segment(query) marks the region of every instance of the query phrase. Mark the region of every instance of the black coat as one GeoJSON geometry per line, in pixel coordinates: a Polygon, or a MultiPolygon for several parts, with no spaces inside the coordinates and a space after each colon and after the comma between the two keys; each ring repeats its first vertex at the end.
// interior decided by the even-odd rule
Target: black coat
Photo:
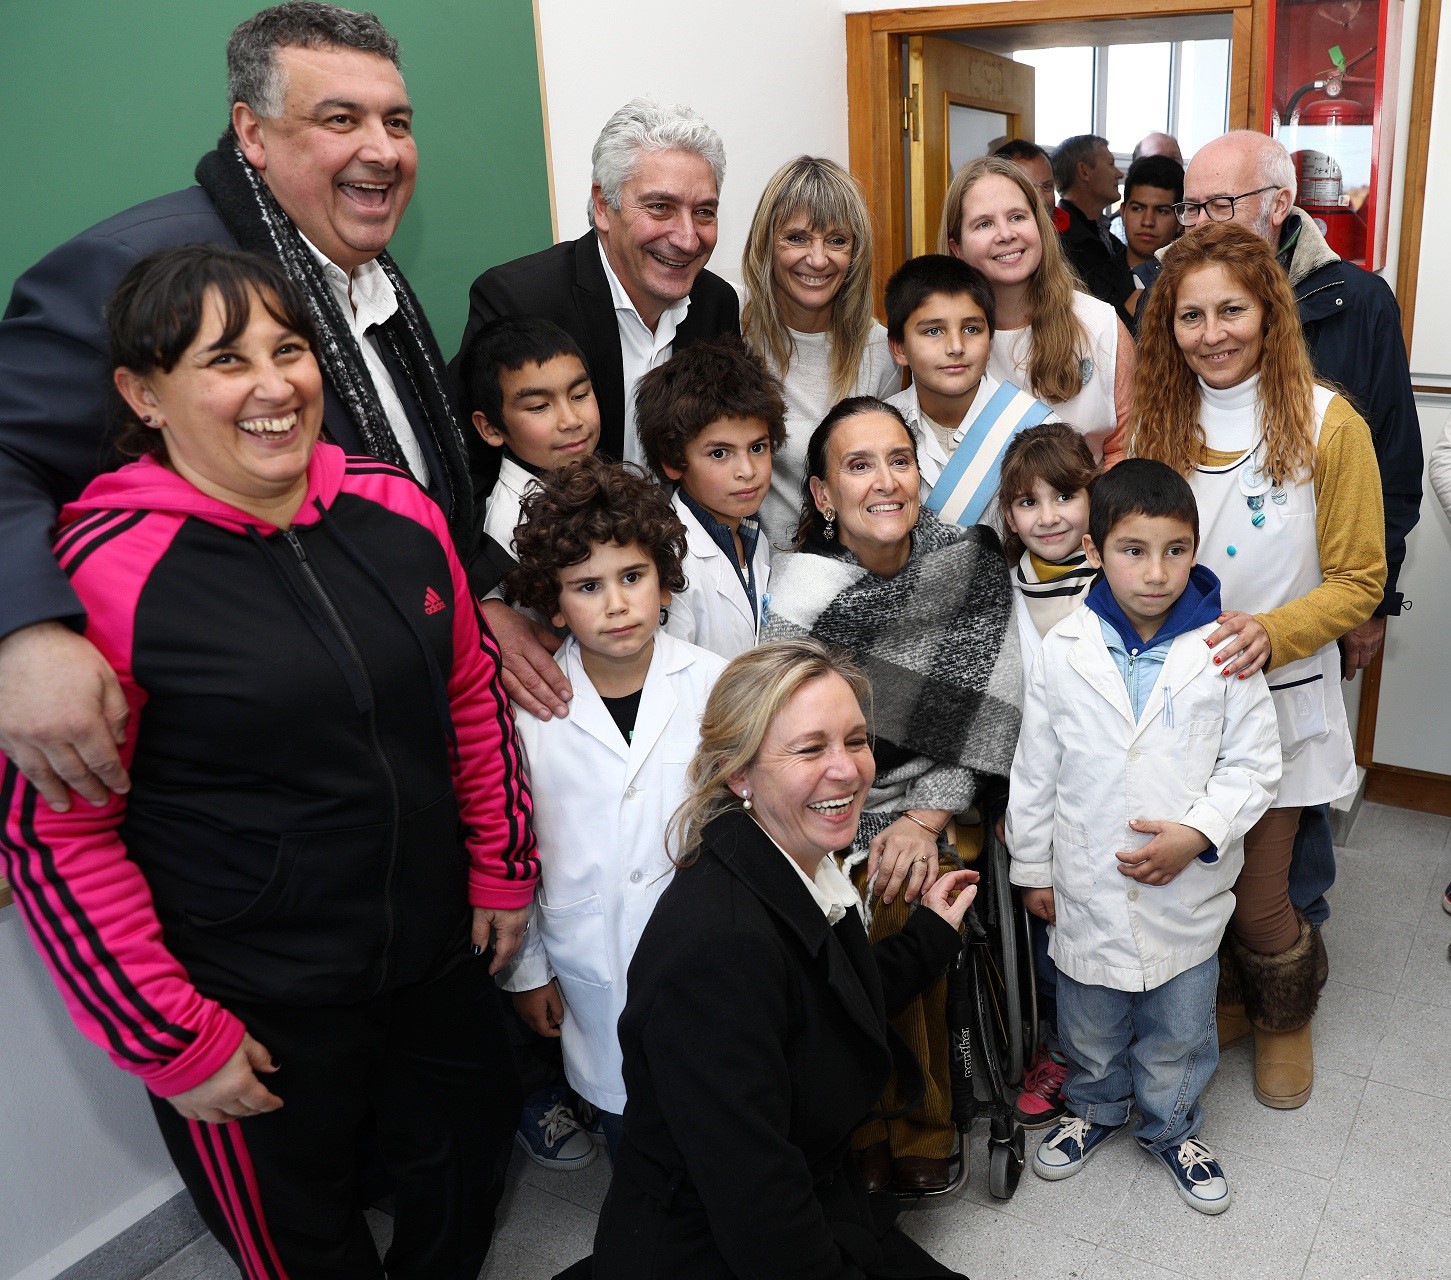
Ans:
{"type": "MultiPolygon", "coordinates": [[[[1292,282],[1311,359],[1317,376],[1343,390],[1370,427],[1381,477],[1386,530],[1387,578],[1383,603],[1375,610],[1378,616],[1400,614],[1403,602],[1397,579],[1406,554],[1406,540],[1419,519],[1423,468],[1422,439],[1397,300],[1384,279],[1326,252],[1320,255],[1331,258],[1297,279],[1292,260],[1292,282]]],[[[1286,225],[1286,232],[1293,235],[1293,218],[1309,219],[1298,211],[1286,225]]],[[[1302,227],[1300,236],[1308,239],[1308,231],[1302,227]]]]}
{"type": "Polygon", "coordinates": [[[885,1017],[939,976],[961,945],[956,931],[928,910],[915,911],[902,933],[871,947],[856,911],[831,927],[785,858],[747,815],[734,810],[709,825],[698,862],[678,872],[652,914],[629,969],[629,998],[619,1026],[628,1098],[623,1149],[598,1225],[594,1280],[859,1280],[863,1277],[953,1277],[889,1223],[894,1209],[875,1213],[850,1152],[850,1135],[874,1107],[892,1070],[885,1017]]]}
{"type": "MultiPolygon", "coordinates": [[[[236,249],[236,241],[205,192],[195,186],[142,203],[86,230],[50,253],[18,279],[0,326],[0,546],[0,635],[44,619],[80,619],[84,613],[50,550],[58,507],[74,499],[97,474],[124,462],[113,451],[115,421],[108,409],[112,395],[104,306],[122,277],[140,258],[153,251],[204,241],[236,249]]],[[[453,507],[446,471],[402,370],[393,380],[433,476],[433,496],[448,514],[453,507]]],[[[327,436],[350,454],[367,454],[360,431],[324,373],[324,425],[327,436]]],[[[467,566],[469,549],[459,548],[467,566]]]]}
{"type": "Polygon", "coordinates": [[[1134,320],[1124,305],[1139,286],[1123,255],[1115,253],[1105,241],[1097,222],[1090,219],[1074,204],[1065,198],[1060,200],[1058,207],[1068,216],[1068,228],[1058,236],[1065,255],[1091,294],[1114,307],[1122,321],[1132,332],[1134,320]]]}
{"type": "MultiPolygon", "coordinates": [[[[507,316],[529,316],[551,320],[571,335],[583,350],[601,413],[600,453],[614,459],[623,457],[625,409],[623,364],[613,299],[601,259],[596,235],[593,229],[577,240],[562,242],[540,252],[493,267],[475,279],[469,294],[469,314],[459,352],[466,349],[474,333],[486,323],[507,316]]],[[[690,295],[690,307],[672,342],[675,353],[696,342],[739,331],[739,302],[733,286],[707,270],[700,271],[690,295]]]]}

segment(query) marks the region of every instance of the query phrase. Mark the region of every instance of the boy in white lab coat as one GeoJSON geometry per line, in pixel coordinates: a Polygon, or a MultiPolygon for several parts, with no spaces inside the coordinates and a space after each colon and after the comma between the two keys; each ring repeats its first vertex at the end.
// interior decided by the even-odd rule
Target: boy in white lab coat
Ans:
{"type": "Polygon", "coordinates": [[[731,659],[755,646],[769,582],[770,546],[756,515],[772,484],[772,456],[785,442],[785,405],[780,383],[738,337],[730,335],[690,346],[641,378],[636,394],[636,424],[647,461],[661,481],[677,485],[672,504],[687,531],[686,586],[674,596],[665,625],[666,632],[731,659]]]}
{"type": "Polygon", "coordinates": [[[1205,643],[1221,612],[1218,579],[1195,561],[1199,521],[1194,494],[1180,474],[1160,463],[1134,459],[1101,476],[1093,489],[1085,551],[1103,575],[1080,607],[1048,633],[1030,678],[1010,787],[1008,822],[1011,874],[1028,910],[1053,924],[1050,952],[1057,966],[1057,1029],[1069,1066],[1063,1094],[1068,1110],[1034,1153],[1034,1171],[1050,1181],[1069,1177],[1139,1109],[1138,1140],[1168,1170],[1183,1201],[1202,1213],[1219,1213],[1231,1203],[1229,1185],[1215,1156],[1197,1137],[1202,1119],[1199,1098],[1219,1060],[1215,1011],[1218,949],[1235,904],[1232,890],[1243,864],[1243,836],[1273,802],[1282,760],[1273,702],[1262,674],[1226,679],[1205,643]]]}
{"type": "Polygon", "coordinates": [[[500,977],[522,1019],[540,1035],[561,1037],[566,1077],[577,1093],[597,1108],[612,1157],[621,1135],[625,1093],[616,1025],[625,1003],[627,968],[637,942],[674,869],[666,848],[666,826],[685,794],[686,767],[695,753],[705,703],[725,660],[660,631],[660,614],[681,587],[685,533],[664,492],[635,468],[591,457],[549,474],[526,499],[516,542],[519,564],[507,581],[511,595],[571,634],[555,656],[576,691],[567,717],[544,721],[520,715],[517,728],[527,761],[542,874],[531,923],[520,951],[500,977]]]}

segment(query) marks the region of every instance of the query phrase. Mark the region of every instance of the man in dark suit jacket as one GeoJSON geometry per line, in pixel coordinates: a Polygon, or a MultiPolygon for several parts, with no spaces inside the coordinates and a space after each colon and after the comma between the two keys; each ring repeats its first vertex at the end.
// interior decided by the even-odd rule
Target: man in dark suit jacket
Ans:
{"type": "MultiPolygon", "coordinates": [[[[238,236],[209,192],[196,186],[138,205],[84,232],[54,251],[19,278],[0,327],[0,579],[0,747],[56,807],[69,807],[67,784],[95,803],[128,785],[113,745],[124,728],[124,701],[109,666],[76,630],[85,615],[49,548],[58,507],[78,494],[98,472],[115,466],[104,305],[125,272],[148,252],[198,241],[237,246],[238,236]]],[[[230,133],[198,171],[225,155],[234,175],[249,166],[316,260],[307,264],[324,290],[392,298],[397,317],[410,305],[400,276],[388,277],[378,262],[414,190],[417,159],[397,43],[371,15],[282,4],[241,23],[228,43],[229,84],[234,102],[230,133]],[[337,98],[342,84],[351,108],[319,114],[318,104],[337,98]]],[[[395,342],[368,338],[369,352],[350,330],[337,335],[377,396],[371,436],[405,461],[451,514],[466,518],[470,495],[455,483],[466,474],[463,445],[440,378],[432,387],[404,371],[395,342]]],[[[347,394],[325,375],[325,428],[349,452],[370,452],[357,382],[347,394]]],[[[420,316],[422,347],[433,343],[420,316]]]]}
{"type": "Polygon", "coordinates": [[[636,99],[615,112],[595,144],[590,213],[593,228],[580,238],[487,270],[473,282],[463,349],[481,325],[503,316],[524,315],[550,319],[572,335],[585,353],[601,415],[600,451],[613,458],[644,462],[633,433],[633,388],[642,374],[690,344],[739,330],[739,303],[734,288],[704,268],[716,244],[719,188],[724,169],[724,149],[716,132],[690,110],[636,99]]]}

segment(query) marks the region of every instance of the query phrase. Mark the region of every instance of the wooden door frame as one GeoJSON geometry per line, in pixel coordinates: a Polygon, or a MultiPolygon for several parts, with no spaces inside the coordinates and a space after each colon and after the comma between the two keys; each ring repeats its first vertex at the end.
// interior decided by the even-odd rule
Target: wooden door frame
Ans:
{"type": "Polygon", "coordinates": [[[981,27],[1021,26],[1066,21],[1103,20],[1226,13],[1232,17],[1228,120],[1230,129],[1256,127],[1259,122],[1251,84],[1263,82],[1267,5],[1255,0],[1105,0],[1107,9],[1097,0],[999,0],[995,2],[884,10],[846,15],[849,166],[864,191],[874,224],[874,282],[876,312],[882,315],[882,290],[889,275],[909,254],[904,213],[907,198],[902,121],[902,37],[981,27]]]}

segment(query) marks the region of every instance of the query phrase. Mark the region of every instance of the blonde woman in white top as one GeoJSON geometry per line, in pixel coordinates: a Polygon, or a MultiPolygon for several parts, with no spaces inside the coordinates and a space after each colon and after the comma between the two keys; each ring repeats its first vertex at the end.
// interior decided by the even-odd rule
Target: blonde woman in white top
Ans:
{"type": "Polygon", "coordinates": [[[944,202],[940,248],[979,269],[993,286],[996,322],[987,372],[1001,381],[1012,381],[1052,407],[1056,417],[1075,426],[1085,437],[1096,459],[1109,467],[1123,457],[1122,440],[1132,406],[1134,343],[1112,307],[1086,293],[1063,254],[1054,225],[1033,184],[1015,164],[994,156],[971,160],[954,178],[944,202]]]}
{"type": "Polygon", "coordinates": [[[771,489],[760,512],[762,523],[773,544],[784,545],[793,537],[801,508],[807,444],[813,432],[832,405],[856,395],[888,396],[900,388],[900,377],[888,347],[886,330],[871,316],[873,241],[870,216],[853,177],[828,159],[801,156],[779,169],[768,182],[753,218],[742,265],[746,296],[742,319],[743,336],[783,382],[786,404],[786,445],[774,455],[771,489]]]}

